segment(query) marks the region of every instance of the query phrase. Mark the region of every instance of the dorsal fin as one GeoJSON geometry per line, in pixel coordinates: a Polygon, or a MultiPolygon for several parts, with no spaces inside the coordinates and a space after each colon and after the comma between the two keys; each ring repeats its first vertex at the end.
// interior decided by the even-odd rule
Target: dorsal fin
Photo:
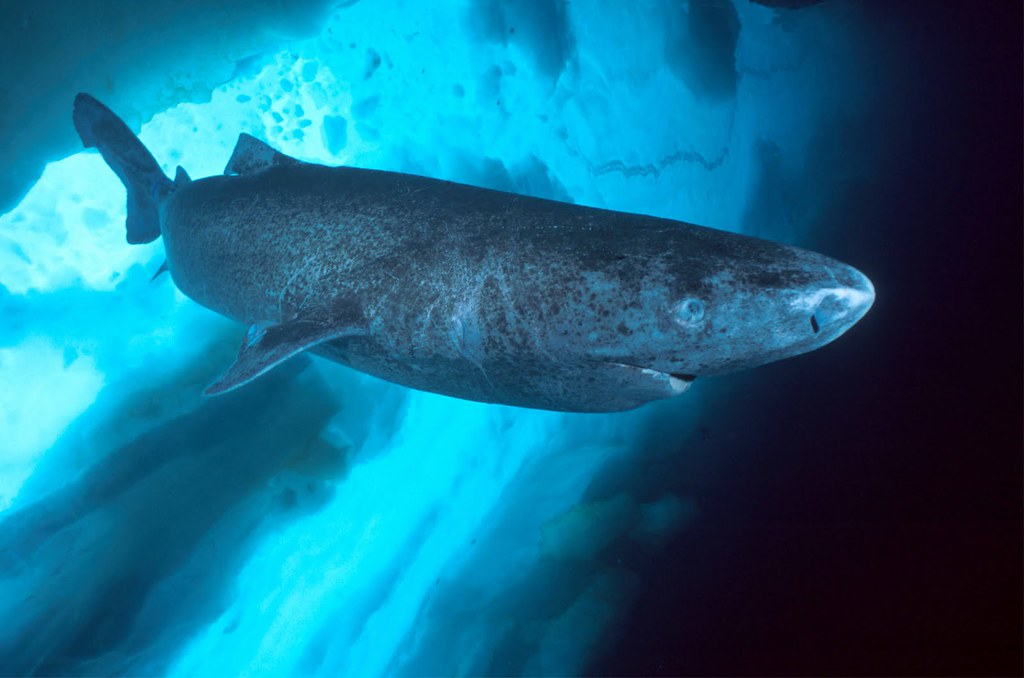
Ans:
{"type": "Polygon", "coordinates": [[[245,175],[257,173],[274,166],[302,164],[301,162],[274,149],[264,142],[246,133],[240,133],[236,145],[224,171],[224,175],[245,175]]]}
{"type": "Polygon", "coordinates": [[[179,165],[177,168],[173,184],[174,188],[177,189],[192,182],[186,171],[179,165]]]}

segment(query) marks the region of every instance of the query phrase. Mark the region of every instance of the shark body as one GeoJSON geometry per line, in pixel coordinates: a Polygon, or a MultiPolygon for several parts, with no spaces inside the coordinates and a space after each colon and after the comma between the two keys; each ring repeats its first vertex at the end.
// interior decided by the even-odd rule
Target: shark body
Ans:
{"type": "Polygon", "coordinates": [[[213,395],[237,388],[298,353],[309,351],[394,383],[460,398],[551,410],[595,412],[626,410],[685,391],[694,378],[748,368],[811,351],[836,339],[867,312],[875,296],[870,280],[854,268],[815,252],[676,221],[568,204],[401,173],[310,164],[286,156],[243,133],[223,175],[191,181],[182,169],[172,183],[129,129],[103,104],[84,94],[76,99],[74,121],[85,145],[97,147],[128,189],[128,241],[145,242],[164,237],[168,269],[176,285],[194,301],[250,327],[236,362],[205,393],[213,395]]]}

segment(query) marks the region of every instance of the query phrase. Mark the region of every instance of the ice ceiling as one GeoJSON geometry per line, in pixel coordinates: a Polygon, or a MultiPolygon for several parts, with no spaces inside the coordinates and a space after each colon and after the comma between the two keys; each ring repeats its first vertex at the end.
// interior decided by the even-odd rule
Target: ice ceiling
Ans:
{"type": "Polygon", "coordinates": [[[841,2],[793,10],[730,2],[411,2],[363,0],[285,10],[276,3],[225,3],[203,12],[192,2],[129,3],[88,14],[69,2],[49,25],[29,9],[14,27],[24,47],[55,34],[63,46],[4,97],[27,117],[2,121],[10,170],[0,189],[11,210],[0,216],[0,613],[0,673],[178,674],[182,675],[571,674],[585,668],[638,584],[630,570],[605,555],[613,541],[652,551],[687,523],[698,507],[672,487],[650,497],[631,492],[628,469],[652,454],[688,454],[678,446],[702,407],[699,387],[680,398],[621,415],[565,415],[477,404],[406,390],[317,359],[290,365],[236,394],[205,401],[198,394],[230,361],[244,330],[190,302],[164,277],[149,283],[163,258],[161,243],[135,248],[124,243],[124,190],[96,153],[77,152],[69,121],[73,94],[86,89],[141,126],[140,136],[169,174],[180,164],[195,178],[221,172],[239,132],[248,132],[303,160],[405,171],[592,205],[670,217],[799,244],[829,203],[864,171],[869,156],[845,136],[872,104],[859,14],[841,2]]]}

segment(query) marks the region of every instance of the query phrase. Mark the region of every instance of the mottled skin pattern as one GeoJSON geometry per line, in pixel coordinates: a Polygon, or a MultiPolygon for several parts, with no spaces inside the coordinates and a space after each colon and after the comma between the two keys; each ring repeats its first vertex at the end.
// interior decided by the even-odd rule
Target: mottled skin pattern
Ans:
{"type": "Polygon", "coordinates": [[[348,329],[346,336],[314,346],[313,352],[398,384],[467,399],[565,411],[616,411],[680,393],[694,377],[750,367],[812,350],[839,336],[866,312],[873,294],[869,281],[855,269],[817,254],[769,242],[667,220],[558,203],[398,173],[300,164],[273,167],[245,176],[210,177],[177,187],[164,206],[162,225],[170,273],[181,290],[198,303],[240,322],[262,326],[301,319],[348,329]]]}

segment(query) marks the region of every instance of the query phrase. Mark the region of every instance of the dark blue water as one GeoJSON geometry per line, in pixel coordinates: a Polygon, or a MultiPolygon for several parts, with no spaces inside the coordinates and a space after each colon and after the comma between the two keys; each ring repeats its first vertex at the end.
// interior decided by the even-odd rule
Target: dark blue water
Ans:
{"type": "Polygon", "coordinates": [[[878,141],[891,146],[890,164],[834,207],[835,231],[820,234],[817,248],[849,253],[873,279],[880,294],[871,313],[843,345],[733,379],[712,397],[730,405],[711,407],[692,443],[708,450],[699,463],[657,469],[654,475],[692,486],[703,510],[700,517],[650,569],[649,583],[616,648],[592,669],[601,674],[702,675],[840,675],[996,675],[1021,672],[1021,449],[1021,203],[1021,11],[1008,5],[973,7],[944,2],[940,8],[876,7],[869,14],[883,29],[875,48],[890,55],[900,83],[879,112],[878,141]]]}

